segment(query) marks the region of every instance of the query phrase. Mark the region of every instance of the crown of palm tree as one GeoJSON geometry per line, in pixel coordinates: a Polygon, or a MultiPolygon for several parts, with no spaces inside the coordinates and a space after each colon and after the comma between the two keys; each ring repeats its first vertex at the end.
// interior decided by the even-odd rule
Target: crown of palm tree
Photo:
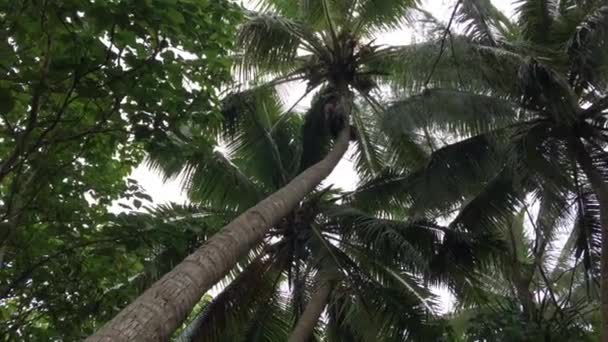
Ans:
{"type": "MultiPolygon", "coordinates": [[[[396,203],[423,214],[459,212],[449,226],[470,231],[495,231],[506,225],[514,214],[535,197],[545,209],[547,220],[575,222],[571,240],[577,243],[565,246],[569,251],[576,250],[575,258],[582,257],[590,273],[589,285],[599,276],[599,262],[602,237],[599,196],[606,178],[605,121],[608,87],[606,38],[608,33],[608,8],[602,1],[519,1],[517,22],[509,21],[487,1],[459,1],[453,19],[465,29],[463,34],[448,33],[442,39],[422,44],[417,47],[440,50],[440,58],[431,60],[421,67],[434,70],[431,78],[422,89],[410,80],[392,80],[402,91],[419,94],[393,103],[383,114],[382,130],[386,132],[392,149],[405,151],[402,137],[422,131],[431,131],[446,140],[430,140],[429,147],[433,152],[415,173],[396,172],[378,180],[372,180],[357,196],[366,198],[366,190],[382,191],[396,203]],[[424,196],[430,189],[435,196],[424,196]]],[[[556,228],[551,224],[541,224],[536,229],[536,236],[550,239],[556,228]]],[[[400,165],[411,165],[410,155],[401,156],[400,165]]]]}

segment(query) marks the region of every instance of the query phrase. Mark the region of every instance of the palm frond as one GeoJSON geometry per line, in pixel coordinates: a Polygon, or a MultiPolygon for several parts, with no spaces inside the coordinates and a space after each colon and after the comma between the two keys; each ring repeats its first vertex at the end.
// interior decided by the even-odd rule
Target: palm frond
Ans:
{"type": "Polygon", "coordinates": [[[385,213],[390,212],[395,214],[408,206],[407,198],[401,195],[405,192],[404,184],[405,174],[391,169],[386,169],[372,179],[361,181],[353,192],[344,195],[344,199],[346,203],[369,213],[385,213]]]}
{"type": "Polygon", "coordinates": [[[260,259],[255,260],[250,264],[219,294],[213,299],[182,333],[180,337],[180,341],[217,341],[236,340],[246,331],[249,321],[259,305],[266,304],[275,291],[277,275],[276,271],[272,266],[273,257],[264,260],[260,259]]]}
{"type": "Polygon", "coordinates": [[[520,97],[520,88],[517,77],[517,72],[522,66],[527,64],[526,60],[519,54],[504,48],[487,46],[474,43],[467,37],[450,34],[448,43],[439,39],[408,45],[383,48],[378,50],[363,61],[366,70],[378,73],[377,84],[390,84],[407,95],[420,93],[427,88],[443,88],[464,90],[483,94],[491,89],[493,95],[515,98],[520,97]],[[441,54],[441,46],[449,43],[449,47],[441,54]]]}
{"type": "Polygon", "coordinates": [[[519,25],[521,26],[524,37],[532,42],[541,44],[549,42],[551,29],[558,9],[557,0],[518,0],[518,5],[516,9],[516,13],[519,18],[519,25]]]}
{"type": "Polygon", "coordinates": [[[492,4],[490,0],[464,0],[458,10],[456,20],[465,25],[464,31],[474,41],[495,46],[497,38],[502,38],[511,25],[510,21],[492,4]]]}
{"type": "Polygon", "coordinates": [[[295,69],[298,65],[297,53],[299,48],[318,53],[323,52],[323,46],[316,36],[308,30],[307,26],[291,19],[270,13],[263,13],[247,11],[246,20],[240,27],[236,44],[241,49],[241,67],[244,72],[259,69],[268,72],[282,72],[295,69]]]}
{"type": "Polygon", "coordinates": [[[598,260],[600,260],[601,250],[602,228],[599,216],[599,204],[595,195],[588,189],[583,188],[582,192],[577,196],[578,213],[576,219],[573,233],[576,237],[575,250],[575,257],[581,258],[588,277],[587,280],[590,282],[598,278],[600,273],[598,260]]]}
{"type": "Polygon", "coordinates": [[[364,111],[368,107],[360,106],[355,106],[352,115],[354,130],[353,134],[355,139],[355,145],[356,151],[354,157],[355,168],[360,179],[370,179],[378,175],[385,166],[386,162],[386,152],[383,145],[385,141],[382,136],[382,133],[378,126],[378,121],[374,113],[364,111]]]}
{"type": "Polygon", "coordinates": [[[406,191],[411,197],[413,213],[430,213],[434,215],[440,215],[449,211],[478,192],[488,182],[499,173],[504,161],[500,150],[493,136],[479,135],[446,146],[434,152],[426,166],[408,176],[407,181],[406,191]]]}
{"type": "MultiPolygon", "coordinates": [[[[370,258],[359,258],[361,267],[367,270],[367,279],[360,283],[358,292],[352,292],[356,297],[354,304],[361,303],[359,307],[349,309],[363,311],[371,322],[372,327],[377,327],[375,333],[378,339],[385,341],[401,341],[405,340],[420,341],[433,340],[442,333],[433,323],[432,318],[433,313],[437,310],[435,298],[418,279],[407,272],[397,269],[386,267],[370,258]]],[[[351,325],[352,330],[361,336],[365,336],[361,330],[364,326],[358,328],[351,325]]],[[[352,325],[357,321],[350,321],[352,325]]]]}
{"type": "Polygon", "coordinates": [[[356,14],[357,27],[356,31],[360,30],[365,33],[371,33],[399,28],[412,17],[416,8],[419,4],[419,0],[359,0],[354,10],[356,14]]]}
{"type": "Polygon", "coordinates": [[[300,116],[283,113],[281,100],[273,87],[261,86],[239,92],[232,93],[223,100],[222,112],[225,118],[225,126],[224,143],[228,154],[244,172],[260,182],[267,190],[271,191],[285,184],[290,178],[294,171],[292,162],[298,154],[300,142],[299,131],[301,124],[300,116]]]}
{"type": "Polygon", "coordinates": [[[248,177],[223,153],[214,149],[211,145],[181,141],[176,140],[173,144],[157,144],[150,148],[146,161],[147,166],[153,171],[161,173],[165,181],[171,179],[181,179],[183,188],[187,191],[191,200],[197,202],[205,202],[214,205],[226,205],[235,210],[241,210],[256,203],[265,194],[256,183],[248,177]]]}
{"type": "Polygon", "coordinates": [[[414,132],[423,128],[456,134],[465,137],[489,132],[509,125],[517,121],[518,117],[516,110],[517,104],[494,96],[471,93],[461,91],[444,89],[430,89],[420,94],[393,103],[383,115],[384,126],[396,126],[406,131],[414,132]]]}
{"type": "Polygon", "coordinates": [[[604,91],[608,85],[608,53],[606,52],[608,49],[608,5],[603,5],[587,15],[578,25],[567,47],[571,66],[570,82],[580,91],[591,86],[600,91],[604,91]]]}
{"type": "Polygon", "coordinates": [[[305,23],[316,31],[329,30],[328,16],[331,21],[331,25],[343,27],[348,23],[350,15],[352,12],[352,6],[355,1],[351,0],[257,0],[260,10],[265,11],[273,10],[288,18],[295,19],[305,23]]]}
{"type": "Polygon", "coordinates": [[[373,258],[381,261],[387,265],[395,263],[402,265],[413,271],[424,273],[426,269],[426,261],[434,255],[436,247],[442,234],[442,228],[435,223],[420,220],[411,222],[374,217],[360,210],[345,206],[332,207],[328,212],[329,218],[339,226],[342,237],[350,243],[344,247],[346,251],[353,248],[369,254],[373,258]]]}
{"type": "Polygon", "coordinates": [[[291,332],[293,324],[293,314],[292,310],[289,306],[287,295],[277,291],[270,299],[257,307],[254,316],[250,319],[249,326],[243,336],[242,341],[261,342],[266,342],[283,341],[287,340],[291,332]]]}
{"type": "Polygon", "coordinates": [[[473,232],[496,232],[501,230],[504,226],[508,224],[512,214],[518,210],[522,204],[522,193],[515,180],[511,172],[505,168],[492,179],[483,189],[479,194],[465,204],[456,217],[449,225],[456,230],[463,230],[473,232]]]}

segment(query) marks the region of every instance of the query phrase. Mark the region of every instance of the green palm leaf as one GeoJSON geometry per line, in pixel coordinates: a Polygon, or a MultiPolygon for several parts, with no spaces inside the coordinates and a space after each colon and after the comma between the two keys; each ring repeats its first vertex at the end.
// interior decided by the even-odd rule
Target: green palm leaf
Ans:
{"type": "Polygon", "coordinates": [[[294,70],[298,65],[297,53],[300,47],[310,52],[321,53],[325,51],[321,42],[306,26],[299,22],[273,14],[248,11],[246,21],[241,25],[236,44],[241,49],[241,67],[244,71],[260,69],[269,72],[282,72],[294,70]]]}
{"type": "Polygon", "coordinates": [[[243,270],[221,293],[217,295],[189,325],[184,330],[178,340],[183,341],[240,341],[249,325],[249,321],[257,311],[260,305],[265,305],[272,297],[277,285],[277,270],[272,267],[273,258],[256,259],[243,270]]]}
{"type": "Polygon", "coordinates": [[[603,5],[590,13],[581,20],[570,40],[567,49],[570,59],[572,71],[570,79],[574,86],[581,91],[585,88],[591,86],[600,91],[607,88],[608,84],[608,69],[606,66],[608,63],[607,42],[608,36],[608,5],[603,5]]]}
{"type": "Polygon", "coordinates": [[[505,48],[480,45],[463,36],[451,35],[448,42],[443,43],[445,50],[442,54],[442,40],[440,39],[409,45],[383,48],[377,51],[364,61],[365,68],[371,72],[381,73],[377,77],[379,83],[392,85],[407,95],[419,93],[428,88],[435,88],[458,89],[484,94],[490,86],[494,95],[516,98],[520,96],[520,88],[517,76],[518,70],[528,63],[518,54],[505,48]],[[381,72],[388,72],[383,76],[381,72]]]}
{"type": "Polygon", "coordinates": [[[383,114],[383,119],[384,126],[395,126],[405,131],[414,132],[423,128],[460,135],[469,136],[486,133],[515,123],[518,118],[516,110],[517,104],[493,96],[446,89],[430,89],[419,95],[413,96],[393,103],[383,114]]]}
{"type": "Polygon", "coordinates": [[[506,35],[506,31],[510,29],[511,23],[499,10],[494,7],[490,0],[464,0],[461,4],[457,11],[456,21],[465,25],[465,33],[473,39],[471,40],[491,45],[495,45],[498,38],[506,35]]]}
{"type": "Polygon", "coordinates": [[[398,29],[411,18],[419,2],[418,0],[358,0],[354,11],[357,13],[357,28],[366,33],[372,33],[380,31],[387,31],[393,29],[398,29]]]}
{"type": "Polygon", "coordinates": [[[175,140],[173,144],[156,145],[150,149],[146,162],[149,168],[163,175],[164,180],[175,179],[181,179],[183,187],[193,201],[209,203],[214,206],[222,204],[230,207],[234,210],[242,210],[254,204],[265,194],[255,182],[241,172],[237,166],[223,153],[206,144],[194,144],[179,140],[175,140]]]}
{"type": "Polygon", "coordinates": [[[558,9],[558,1],[554,0],[519,0],[516,12],[519,17],[519,25],[521,26],[524,37],[533,42],[541,44],[549,42],[551,29],[558,9]]]}

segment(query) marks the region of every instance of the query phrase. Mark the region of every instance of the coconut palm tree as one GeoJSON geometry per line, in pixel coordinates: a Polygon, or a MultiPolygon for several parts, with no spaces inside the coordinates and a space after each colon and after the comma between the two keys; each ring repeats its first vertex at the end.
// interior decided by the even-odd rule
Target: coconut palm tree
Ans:
{"type": "MultiPolygon", "coordinates": [[[[461,25],[462,33],[458,34],[451,28],[434,24],[437,40],[393,49],[383,61],[383,67],[399,70],[402,76],[387,75],[387,81],[411,96],[384,109],[384,128],[391,140],[394,152],[407,151],[400,137],[423,132],[434,132],[428,144],[433,153],[421,163],[419,170],[405,177],[399,173],[389,175],[370,189],[393,192],[395,200],[416,207],[421,212],[459,212],[451,226],[472,231],[497,229],[519,210],[529,196],[542,200],[540,204],[558,218],[570,206],[578,207],[579,222],[591,222],[587,218],[593,217],[599,226],[583,224],[576,227],[579,238],[576,248],[586,259],[590,269],[595,261],[600,261],[601,274],[592,272],[604,284],[608,278],[608,194],[606,185],[605,122],[608,88],[606,37],[608,33],[608,8],[603,1],[517,1],[517,21],[510,20],[487,1],[464,1],[456,1],[452,23],[461,25]],[[423,196],[431,190],[436,196],[423,196]]],[[[603,340],[608,340],[608,284],[602,286],[603,340]]],[[[402,153],[401,164],[412,166],[411,154],[402,153]]]]}
{"type": "MultiPolygon", "coordinates": [[[[576,243],[577,235],[571,234],[563,247],[555,236],[539,245],[539,240],[533,236],[538,228],[532,227],[526,228],[526,221],[535,226],[545,219],[542,210],[534,223],[528,209],[524,208],[512,217],[511,223],[501,229],[506,248],[503,258],[489,273],[484,275],[482,286],[471,288],[467,295],[458,298],[457,311],[452,315],[452,324],[458,337],[464,340],[488,339],[499,340],[509,339],[514,341],[557,340],[596,341],[599,336],[600,330],[599,324],[598,299],[595,284],[586,282],[584,266],[579,258],[572,255],[571,248],[576,243]]],[[[551,222],[556,228],[567,222],[551,222]]]]}
{"type": "MultiPolygon", "coordinates": [[[[308,195],[294,210],[268,231],[263,240],[229,272],[228,284],[213,298],[204,297],[177,339],[183,341],[307,341],[315,334],[331,341],[368,341],[433,340],[442,333],[441,326],[432,320],[434,306],[433,297],[425,285],[439,283],[445,276],[436,264],[470,268],[475,262],[476,253],[486,247],[487,241],[446,229],[431,221],[413,221],[398,219],[387,212],[366,213],[343,201],[344,193],[326,186],[308,195]],[[319,323],[321,314],[327,308],[328,315],[323,325],[319,323]],[[449,258],[449,251],[460,254],[460,261],[449,258]]],[[[207,222],[221,212],[228,219],[237,216],[260,197],[281,187],[302,168],[304,132],[308,124],[297,114],[282,118],[279,97],[266,87],[263,96],[244,97],[227,99],[230,104],[257,109],[242,112],[222,137],[222,150],[187,140],[187,134],[173,139],[178,146],[159,145],[150,149],[149,165],[169,178],[182,175],[185,189],[202,213],[177,211],[173,220],[168,210],[162,212],[171,223],[186,218],[207,222]],[[274,130],[267,135],[261,134],[274,125],[274,130]]],[[[319,93],[305,118],[314,117],[324,96],[319,93]]],[[[377,134],[370,119],[367,126],[370,136],[377,134]]]]}
{"type": "Polygon", "coordinates": [[[371,64],[380,65],[388,49],[373,44],[374,33],[400,26],[411,14],[417,1],[411,0],[396,0],[384,1],[368,0],[350,1],[346,0],[290,1],[267,0],[259,2],[258,11],[246,11],[236,46],[240,48],[239,71],[243,77],[252,76],[253,82],[270,86],[290,81],[305,81],[310,91],[321,88],[324,101],[321,114],[322,132],[313,124],[305,135],[310,138],[328,133],[335,143],[333,149],[319,161],[305,160],[312,165],[292,179],[281,189],[265,198],[243,213],[151,287],[89,340],[98,341],[105,339],[122,340],[145,338],[151,340],[164,339],[180,324],[204,292],[216,283],[255,245],[260,242],[271,227],[275,226],[289,213],[328,175],[346,151],[351,133],[349,122],[353,122],[357,130],[356,139],[366,161],[373,161],[373,150],[366,138],[364,124],[353,111],[354,97],[360,96],[370,102],[375,102],[369,91],[375,87],[374,79],[393,70],[371,68],[371,64]]]}

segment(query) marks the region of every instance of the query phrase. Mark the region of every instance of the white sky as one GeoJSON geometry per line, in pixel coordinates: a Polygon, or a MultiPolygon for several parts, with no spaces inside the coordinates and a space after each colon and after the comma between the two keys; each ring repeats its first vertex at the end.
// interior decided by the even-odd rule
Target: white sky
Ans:
{"type": "MultiPolygon", "coordinates": [[[[178,179],[164,183],[161,177],[148,169],[143,164],[134,170],[132,175],[154,200],[155,205],[168,202],[183,203],[188,199],[181,190],[178,179]]],[[[323,184],[334,184],[334,188],[341,188],[347,190],[351,190],[355,188],[358,179],[351,161],[350,151],[337,166],[323,184]]],[[[408,28],[380,35],[376,39],[377,44],[404,45],[409,44],[416,40],[422,40],[419,34],[408,28]]],[[[455,1],[449,0],[426,0],[423,7],[443,22],[447,22],[452,12],[455,1]]],[[[305,93],[305,85],[300,84],[279,90],[288,108],[305,93]]],[[[492,0],[493,4],[510,18],[514,12],[512,1],[498,0],[492,0]]],[[[446,290],[438,289],[443,312],[450,310],[453,301],[450,294],[446,290]]],[[[304,109],[306,104],[297,107],[304,109]]]]}

